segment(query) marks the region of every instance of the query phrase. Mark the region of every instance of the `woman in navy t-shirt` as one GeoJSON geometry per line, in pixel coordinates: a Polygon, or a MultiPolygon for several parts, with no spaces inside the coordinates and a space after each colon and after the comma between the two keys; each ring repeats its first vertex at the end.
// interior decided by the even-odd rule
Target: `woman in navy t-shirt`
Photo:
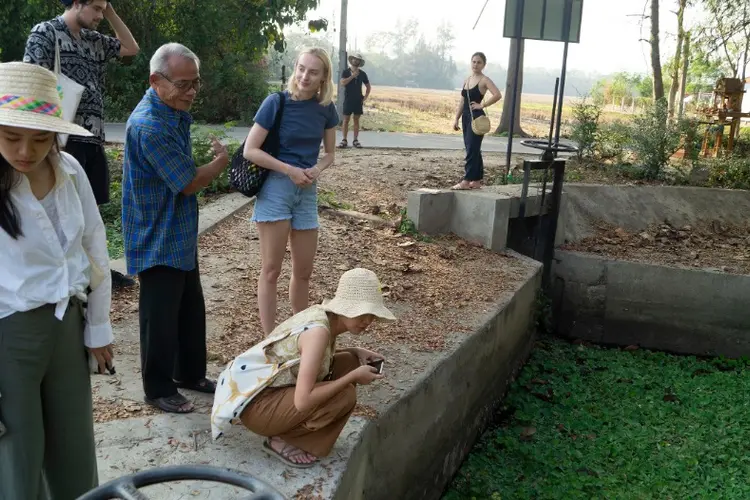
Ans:
{"type": "Polygon", "coordinates": [[[273,94],[265,99],[259,108],[245,144],[244,157],[260,166],[271,170],[257,198],[252,219],[257,223],[261,250],[261,272],[258,285],[258,299],[261,323],[266,336],[276,327],[277,285],[288,241],[291,247],[292,275],[289,292],[292,309],[295,314],[307,308],[309,300],[309,281],[312,273],[318,238],[317,180],[323,170],[333,165],[335,150],[335,128],[338,124],[338,114],[332,99],[333,92],[332,65],[329,55],[321,48],[311,48],[301,51],[295,64],[295,70],[283,95],[284,105],[280,128],[280,152],[276,158],[262,151],[261,147],[273,125],[280,102],[280,95],[273,94]],[[324,145],[324,155],[319,158],[321,140],[324,145]]]}

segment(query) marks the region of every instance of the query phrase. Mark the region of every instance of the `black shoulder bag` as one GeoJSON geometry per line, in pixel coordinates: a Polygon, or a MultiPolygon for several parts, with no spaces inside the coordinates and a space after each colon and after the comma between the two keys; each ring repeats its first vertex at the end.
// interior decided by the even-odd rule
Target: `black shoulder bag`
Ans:
{"type": "MultiPolygon", "coordinates": [[[[256,196],[260,190],[268,175],[269,170],[247,160],[244,155],[245,140],[235,152],[232,158],[228,174],[230,187],[246,196],[251,197],[256,196]]],[[[279,133],[285,102],[285,97],[283,92],[277,92],[280,103],[276,113],[273,125],[260,149],[274,157],[278,156],[280,149],[280,137],[279,133]]]]}

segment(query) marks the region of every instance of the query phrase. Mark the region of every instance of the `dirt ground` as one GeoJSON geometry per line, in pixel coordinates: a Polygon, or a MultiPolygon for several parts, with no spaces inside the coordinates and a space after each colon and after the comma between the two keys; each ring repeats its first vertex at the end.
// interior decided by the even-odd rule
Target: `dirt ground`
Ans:
{"type": "MultiPolygon", "coordinates": [[[[393,217],[398,215],[396,208],[406,207],[407,192],[421,188],[433,188],[446,189],[460,181],[464,174],[464,151],[403,150],[365,149],[351,149],[337,151],[335,164],[321,176],[320,190],[331,192],[335,202],[358,211],[393,217]]],[[[505,155],[500,153],[483,153],[486,184],[495,184],[504,171],[505,155]]],[[[328,197],[324,194],[321,198],[328,202],[328,197]]]]}
{"type": "MultiPolygon", "coordinates": [[[[429,152],[348,150],[339,155],[335,166],[324,174],[320,186],[321,198],[319,247],[311,284],[311,304],[333,296],[341,273],[353,267],[365,267],[378,273],[388,305],[399,318],[395,323],[374,323],[365,336],[341,338],[340,346],[363,346],[386,355],[388,375],[383,384],[364,387],[355,414],[373,418],[381,408],[411,386],[414,377],[424,372],[442,351],[451,347],[464,334],[473,330],[498,301],[510,296],[533,271],[533,264],[508,255],[498,254],[451,236],[429,237],[397,231],[407,192],[420,187],[444,187],[460,180],[462,152],[429,152]],[[371,214],[371,220],[341,216],[324,205],[334,205],[371,214]]],[[[256,226],[249,221],[252,206],[229,218],[200,239],[199,262],[207,308],[209,372],[215,375],[228,361],[263,338],[257,310],[256,287],[261,264],[256,226]]],[[[154,414],[141,402],[137,311],[138,287],[114,295],[112,317],[118,336],[117,353],[123,361],[122,379],[98,379],[95,388],[95,417],[98,422],[154,414]]],[[[278,284],[278,320],[284,320],[292,314],[287,296],[291,266],[287,256],[278,284]]],[[[210,412],[210,398],[199,397],[195,402],[199,412],[210,412]]]]}
{"type": "Polygon", "coordinates": [[[743,226],[734,226],[716,221],[693,226],[674,227],[666,223],[650,226],[645,231],[630,233],[621,228],[603,223],[597,224],[598,234],[573,244],[565,245],[563,249],[592,253],[619,259],[674,266],[681,266],[697,268],[709,268],[735,274],[750,274],[750,224],[743,226]]]}

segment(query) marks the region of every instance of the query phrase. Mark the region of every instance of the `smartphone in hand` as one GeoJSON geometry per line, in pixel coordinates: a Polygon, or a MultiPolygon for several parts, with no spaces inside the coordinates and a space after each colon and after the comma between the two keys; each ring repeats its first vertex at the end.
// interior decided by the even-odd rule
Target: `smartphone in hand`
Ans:
{"type": "Polygon", "coordinates": [[[375,368],[376,368],[378,374],[382,374],[383,373],[384,363],[384,359],[379,359],[381,360],[377,360],[369,362],[366,364],[375,368]]]}

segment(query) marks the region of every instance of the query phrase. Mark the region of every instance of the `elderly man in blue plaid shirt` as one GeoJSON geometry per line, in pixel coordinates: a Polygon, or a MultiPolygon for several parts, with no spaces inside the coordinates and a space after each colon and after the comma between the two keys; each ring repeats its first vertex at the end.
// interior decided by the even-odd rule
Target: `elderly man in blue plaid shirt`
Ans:
{"type": "Polygon", "coordinates": [[[139,311],[142,376],[146,402],[167,412],[186,413],[193,411],[193,406],[177,389],[182,388],[208,393],[215,392],[215,382],[206,378],[206,328],[205,305],[198,267],[197,243],[198,235],[198,210],[196,193],[205,187],[225,169],[229,161],[226,147],[214,140],[214,159],[206,165],[196,166],[192,156],[190,129],[192,119],[189,110],[201,86],[198,56],[182,45],[173,43],[159,47],[150,61],[150,87],[127,121],[123,183],[122,223],[128,272],[139,277],[140,285],[139,311]]]}

